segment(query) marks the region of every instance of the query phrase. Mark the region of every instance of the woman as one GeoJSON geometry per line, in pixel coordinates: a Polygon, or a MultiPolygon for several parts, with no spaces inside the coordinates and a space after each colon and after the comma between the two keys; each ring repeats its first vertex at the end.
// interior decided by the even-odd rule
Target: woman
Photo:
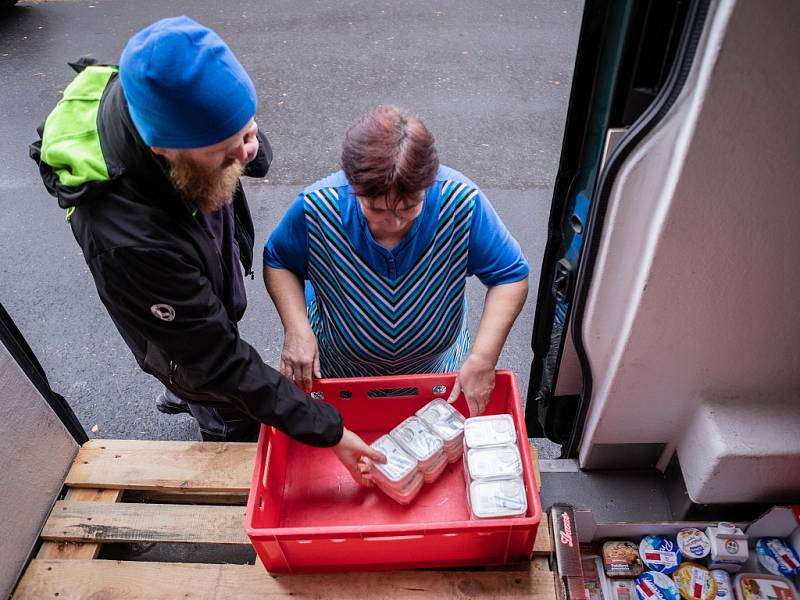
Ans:
{"type": "Polygon", "coordinates": [[[296,199],[266,243],[264,253],[264,280],[286,330],[280,368],[283,374],[310,389],[313,377],[353,377],[416,373],[459,371],[449,402],[463,392],[472,415],[483,413],[493,388],[496,363],[511,326],[521,310],[527,294],[528,265],[518,245],[475,184],[455,170],[439,165],[434,139],[418,117],[393,105],[376,106],[348,130],[342,147],[341,170],[305,189],[296,199]],[[465,282],[468,275],[476,275],[488,288],[481,320],[471,349],[466,317],[465,282]],[[311,283],[304,291],[304,279],[311,283]]]}

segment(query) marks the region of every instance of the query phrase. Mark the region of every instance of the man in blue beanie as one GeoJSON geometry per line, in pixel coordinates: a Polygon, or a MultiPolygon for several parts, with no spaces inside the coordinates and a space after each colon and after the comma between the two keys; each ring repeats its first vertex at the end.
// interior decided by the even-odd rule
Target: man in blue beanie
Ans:
{"type": "Polygon", "coordinates": [[[312,399],[261,360],[254,348],[240,338],[237,325],[247,305],[242,271],[252,275],[254,229],[240,176],[265,177],[272,157],[270,146],[255,124],[257,98],[252,81],[230,49],[216,33],[185,16],[160,20],[130,38],[117,67],[84,60],[72,66],[79,72],[47,119],[31,151],[48,191],[56,197],[82,249],[102,302],[142,369],[160,380],[166,389],[159,408],[165,412],[189,411],[197,420],[204,440],[248,441],[257,439],[261,422],[276,427],[297,440],[314,446],[331,446],[356,480],[363,483],[357,462],[364,456],[380,461],[383,457],[342,425],[341,415],[331,406],[312,399]]]}

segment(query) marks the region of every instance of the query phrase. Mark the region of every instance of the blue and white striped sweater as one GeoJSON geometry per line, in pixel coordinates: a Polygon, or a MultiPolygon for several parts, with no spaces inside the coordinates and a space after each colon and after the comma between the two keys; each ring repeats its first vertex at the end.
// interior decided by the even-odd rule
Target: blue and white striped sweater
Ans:
{"type": "Polygon", "coordinates": [[[323,376],[362,376],[457,370],[469,349],[469,336],[466,324],[465,284],[471,219],[477,190],[463,183],[444,181],[441,187],[442,201],[439,211],[437,228],[430,243],[407,272],[395,279],[384,276],[364,261],[350,242],[343,227],[339,206],[339,191],[332,187],[318,189],[306,194],[304,207],[308,234],[308,277],[315,289],[315,298],[309,306],[309,319],[318,340],[323,376]]]}

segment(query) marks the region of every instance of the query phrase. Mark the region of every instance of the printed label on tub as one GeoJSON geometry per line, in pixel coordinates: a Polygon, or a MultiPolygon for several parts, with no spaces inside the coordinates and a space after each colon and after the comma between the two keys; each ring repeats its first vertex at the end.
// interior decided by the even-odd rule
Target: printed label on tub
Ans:
{"type": "Polygon", "coordinates": [[[637,547],[633,542],[627,541],[609,541],[604,543],[602,550],[603,560],[606,573],[609,577],[621,577],[634,578],[641,574],[643,570],[643,566],[639,556],[637,547]]]}
{"type": "Polygon", "coordinates": [[[650,535],[642,539],[639,548],[639,553],[642,560],[650,570],[659,572],[669,574],[676,570],[682,559],[681,553],[677,546],[676,542],[666,536],[650,535]]]}
{"type": "Polygon", "coordinates": [[[679,594],[678,589],[674,582],[667,576],[662,573],[655,571],[647,571],[639,576],[635,581],[635,589],[639,600],[679,600],[679,594]]]}
{"type": "Polygon", "coordinates": [[[633,580],[626,579],[618,580],[610,580],[611,600],[637,600],[636,597],[634,584],[633,580]]]}
{"type": "Polygon", "coordinates": [[[794,549],[782,539],[778,538],[761,538],[757,542],[755,547],[759,563],[768,571],[773,574],[789,577],[800,574],[800,559],[794,549]]]}
{"type": "Polygon", "coordinates": [[[711,544],[707,536],[701,530],[694,528],[684,528],[679,531],[677,535],[677,544],[684,557],[688,559],[699,559],[703,558],[709,554],[711,550],[711,544]]]}
{"type": "Polygon", "coordinates": [[[777,576],[757,574],[738,574],[734,581],[734,586],[738,600],[797,600],[793,584],[789,579],[777,576]]]}
{"type": "Polygon", "coordinates": [[[729,574],[725,571],[720,569],[714,569],[710,571],[711,575],[717,583],[716,596],[715,596],[717,600],[732,600],[732,596],[731,592],[732,586],[729,574]]]}
{"type": "Polygon", "coordinates": [[[686,600],[714,600],[716,593],[717,584],[716,579],[712,577],[708,569],[698,564],[689,562],[690,563],[682,563],[672,576],[672,577],[678,588],[680,595],[686,600]]]}

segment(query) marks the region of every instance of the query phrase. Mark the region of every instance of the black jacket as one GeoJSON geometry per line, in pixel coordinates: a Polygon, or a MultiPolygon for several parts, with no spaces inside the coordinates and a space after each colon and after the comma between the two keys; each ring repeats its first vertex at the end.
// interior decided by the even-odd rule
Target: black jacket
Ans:
{"type": "MultiPolygon", "coordinates": [[[[259,421],[276,427],[297,440],[311,445],[328,446],[338,443],[343,432],[341,416],[332,406],[310,399],[299,388],[263,362],[254,348],[240,338],[232,301],[223,301],[224,268],[218,251],[203,225],[192,215],[197,211],[179,195],[168,178],[166,164],[143,143],[131,120],[117,74],[111,74],[97,106],[97,134],[108,176],[74,186],[64,185],[58,174],[64,165],[51,166],[42,150],[42,138],[31,146],[31,156],[38,164],[47,189],[68,212],[73,233],[82,249],[102,302],[142,369],[154,376],[183,400],[209,404],[226,403],[259,421]]],[[[254,228],[241,182],[234,196],[235,232],[245,273],[252,273],[254,228]]],[[[259,154],[244,174],[263,178],[268,168],[272,153],[265,138],[259,134],[259,154]]],[[[49,120],[39,134],[47,139],[49,120]]]]}

